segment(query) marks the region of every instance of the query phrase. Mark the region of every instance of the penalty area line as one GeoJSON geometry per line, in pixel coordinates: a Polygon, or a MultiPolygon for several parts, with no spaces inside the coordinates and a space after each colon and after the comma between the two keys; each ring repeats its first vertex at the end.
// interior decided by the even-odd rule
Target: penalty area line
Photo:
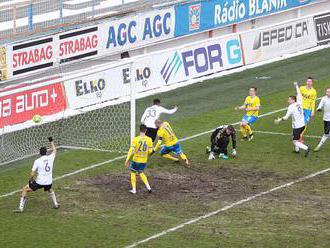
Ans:
{"type": "Polygon", "coordinates": [[[125,248],[133,248],[137,246],[148,242],[156,239],[163,236],[176,231],[185,227],[186,226],[196,223],[200,221],[211,217],[231,209],[235,207],[254,200],[261,197],[269,194],[276,191],[287,188],[298,183],[302,182],[323,174],[330,172],[330,168],[326,169],[322,170],[303,177],[297,179],[292,181],[285,184],[280,185],[269,190],[261,192],[238,201],[219,209],[214,211],[198,217],[185,222],[181,224],[158,233],[147,238],[136,242],[128,246],[125,246],[125,248]]]}

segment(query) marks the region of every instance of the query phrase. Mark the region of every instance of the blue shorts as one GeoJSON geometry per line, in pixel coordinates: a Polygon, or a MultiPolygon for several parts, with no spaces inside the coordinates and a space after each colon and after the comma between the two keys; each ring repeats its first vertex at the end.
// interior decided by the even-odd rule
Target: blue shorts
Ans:
{"type": "Polygon", "coordinates": [[[147,164],[145,163],[139,163],[131,161],[131,164],[129,169],[134,172],[140,172],[144,170],[146,168],[147,164]]]}
{"type": "Polygon", "coordinates": [[[160,154],[163,155],[167,154],[172,152],[178,155],[182,153],[182,150],[179,142],[174,145],[172,146],[165,146],[161,149],[160,154]]]}
{"type": "Polygon", "coordinates": [[[244,121],[248,123],[250,125],[251,125],[257,121],[258,119],[258,117],[256,116],[250,116],[244,115],[242,121],[244,121]]]}
{"type": "Polygon", "coordinates": [[[305,109],[303,110],[304,114],[305,124],[308,124],[312,116],[312,110],[305,109]]]}

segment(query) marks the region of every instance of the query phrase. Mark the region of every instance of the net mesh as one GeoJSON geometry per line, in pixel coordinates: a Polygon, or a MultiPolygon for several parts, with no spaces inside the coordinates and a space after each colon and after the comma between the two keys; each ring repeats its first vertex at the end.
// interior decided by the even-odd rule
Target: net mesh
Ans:
{"type": "Polygon", "coordinates": [[[52,136],[58,146],[72,148],[76,148],[102,150],[117,152],[122,152],[127,149],[130,139],[130,103],[126,102],[115,105],[112,105],[99,109],[87,112],[81,112],[80,114],[53,122],[34,126],[33,127],[9,133],[5,133],[5,127],[0,137],[0,164],[4,164],[25,158],[38,153],[40,146],[48,146],[48,142],[47,137],[52,136]]]}

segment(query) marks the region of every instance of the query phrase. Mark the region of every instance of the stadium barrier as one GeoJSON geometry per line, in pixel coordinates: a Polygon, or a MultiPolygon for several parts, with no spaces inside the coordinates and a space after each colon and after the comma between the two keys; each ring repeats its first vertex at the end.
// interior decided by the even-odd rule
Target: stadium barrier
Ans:
{"type": "Polygon", "coordinates": [[[314,17],[315,29],[316,29],[317,39],[318,44],[324,44],[330,41],[330,12],[328,12],[314,17]]]}
{"type": "Polygon", "coordinates": [[[295,9],[311,4],[316,4],[317,0],[307,0],[301,1],[295,0],[277,1],[263,0],[245,1],[239,5],[237,1],[211,0],[213,1],[203,1],[193,4],[185,4],[177,5],[167,8],[149,11],[116,19],[112,19],[93,26],[34,39],[18,43],[10,44],[0,47],[0,81],[11,79],[15,79],[26,76],[32,73],[38,73],[52,67],[71,62],[77,62],[85,59],[98,58],[148,46],[156,44],[158,42],[172,40],[177,37],[181,37],[205,31],[218,29],[222,27],[295,9]]]}

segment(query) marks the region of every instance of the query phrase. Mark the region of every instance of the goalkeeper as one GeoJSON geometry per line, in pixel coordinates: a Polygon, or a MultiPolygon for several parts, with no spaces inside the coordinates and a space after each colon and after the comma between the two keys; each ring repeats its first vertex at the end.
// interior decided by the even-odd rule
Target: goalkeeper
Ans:
{"type": "Polygon", "coordinates": [[[231,138],[232,144],[232,155],[234,158],[237,154],[236,149],[236,132],[233,126],[231,125],[227,125],[229,126],[221,126],[219,127],[212,133],[211,138],[211,148],[209,147],[206,148],[207,154],[209,154],[209,160],[215,159],[215,155],[218,155],[220,159],[228,160],[228,153],[228,149],[227,149],[231,138]]]}

